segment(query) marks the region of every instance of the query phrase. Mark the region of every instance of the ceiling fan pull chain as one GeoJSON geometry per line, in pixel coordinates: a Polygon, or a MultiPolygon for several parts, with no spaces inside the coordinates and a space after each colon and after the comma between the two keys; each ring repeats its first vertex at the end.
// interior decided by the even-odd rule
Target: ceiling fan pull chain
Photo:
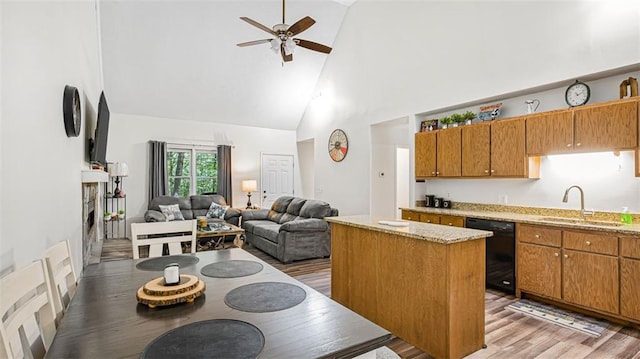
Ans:
{"type": "Polygon", "coordinates": [[[282,23],[285,24],[286,24],[285,19],[285,0],[282,0],[282,23]]]}

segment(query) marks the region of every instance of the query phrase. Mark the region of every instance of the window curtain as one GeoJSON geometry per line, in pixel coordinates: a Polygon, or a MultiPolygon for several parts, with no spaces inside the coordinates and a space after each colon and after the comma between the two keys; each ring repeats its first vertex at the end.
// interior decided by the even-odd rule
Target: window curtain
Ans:
{"type": "Polygon", "coordinates": [[[227,145],[218,146],[218,161],[217,184],[217,193],[223,196],[229,206],[232,206],[232,196],[231,173],[231,146],[227,145]]]}
{"type": "Polygon", "coordinates": [[[149,152],[150,156],[149,165],[149,201],[153,200],[156,197],[166,195],[168,192],[168,187],[167,158],[167,143],[159,141],[149,141],[149,152]]]}

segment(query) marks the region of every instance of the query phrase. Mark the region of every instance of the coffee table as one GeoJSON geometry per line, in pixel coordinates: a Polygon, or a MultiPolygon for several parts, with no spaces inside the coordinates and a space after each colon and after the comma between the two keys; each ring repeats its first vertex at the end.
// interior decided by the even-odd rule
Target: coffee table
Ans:
{"type": "Polygon", "coordinates": [[[208,230],[198,229],[196,237],[197,237],[197,251],[207,250],[205,248],[201,249],[199,244],[199,240],[203,238],[211,238],[213,245],[213,249],[224,249],[224,238],[229,235],[235,235],[233,242],[234,245],[239,248],[242,248],[244,243],[243,237],[245,231],[241,228],[229,223],[223,223],[223,225],[229,228],[208,230]]]}

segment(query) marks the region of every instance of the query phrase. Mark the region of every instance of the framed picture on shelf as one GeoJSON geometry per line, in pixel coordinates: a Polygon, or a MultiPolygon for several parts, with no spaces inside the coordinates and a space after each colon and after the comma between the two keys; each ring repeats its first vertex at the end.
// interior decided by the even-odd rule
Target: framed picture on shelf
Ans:
{"type": "Polygon", "coordinates": [[[479,120],[486,121],[494,120],[496,118],[500,115],[500,112],[502,108],[502,103],[497,103],[492,105],[484,106],[480,107],[480,111],[477,116],[479,120]]]}
{"type": "Polygon", "coordinates": [[[421,121],[420,132],[425,132],[435,130],[439,129],[438,128],[438,119],[433,119],[431,120],[425,120],[421,121]]]}

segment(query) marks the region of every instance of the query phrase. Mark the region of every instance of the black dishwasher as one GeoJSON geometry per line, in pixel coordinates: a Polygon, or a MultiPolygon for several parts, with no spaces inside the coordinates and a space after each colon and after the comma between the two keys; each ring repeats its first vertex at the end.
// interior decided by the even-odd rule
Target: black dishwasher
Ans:
{"type": "Polygon", "coordinates": [[[495,234],[486,239],[486,286],[504,291],[511,294],[515,293],[515,223],[474,218],[466,218],[465,227],[470,228],[491,231],[495,234]]]}

